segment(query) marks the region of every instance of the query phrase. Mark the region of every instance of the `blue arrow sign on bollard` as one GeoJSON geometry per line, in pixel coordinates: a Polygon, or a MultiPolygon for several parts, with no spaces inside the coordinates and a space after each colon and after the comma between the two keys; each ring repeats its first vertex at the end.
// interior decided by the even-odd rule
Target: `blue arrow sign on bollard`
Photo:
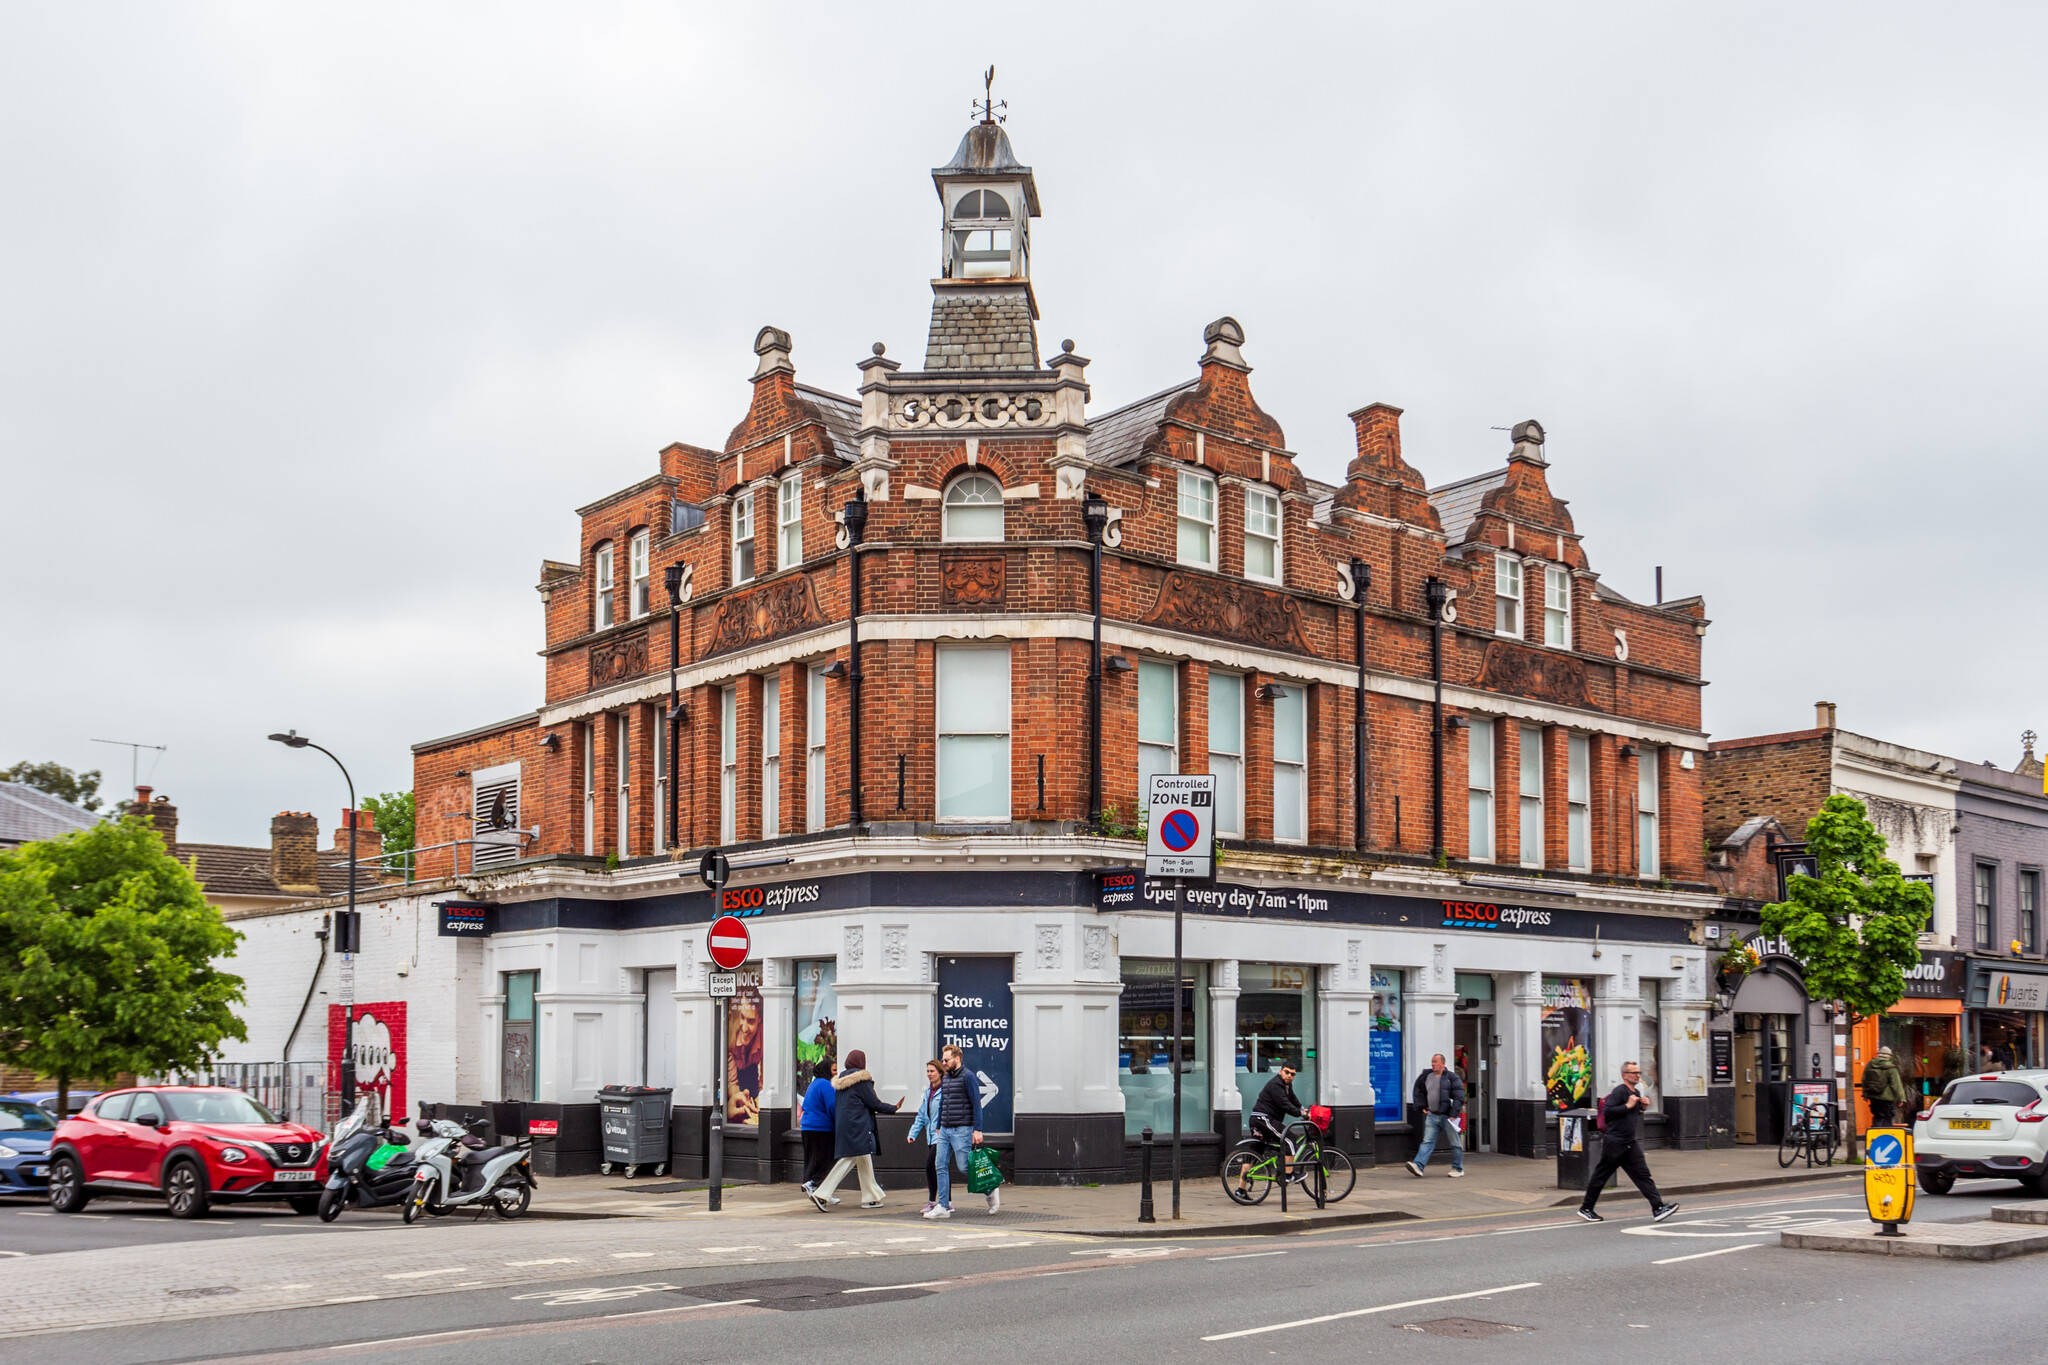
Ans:
{"type": "Polygon", "coordinates": [[[1896,1137],[1887,1135],[1873,1138],[1868,1147],[1868,1158],[1871,1165],[1880,1168],[1892,1168],[1901,1165],[1903,1154],[1903,1146],[1896,1137]]]}

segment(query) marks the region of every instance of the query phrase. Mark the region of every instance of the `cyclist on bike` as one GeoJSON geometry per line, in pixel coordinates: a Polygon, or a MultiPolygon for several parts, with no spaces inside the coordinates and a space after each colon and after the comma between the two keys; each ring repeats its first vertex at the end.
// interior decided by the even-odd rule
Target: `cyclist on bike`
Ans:
{"type": "Polygon", "coordinates": [[[1255,1102],[1250,1119],[1251,1134],[1262,1142],[1280,1147],[1283,1178],[1292,1180],[1291,1167],[1294,1150],[1284,1131],[1288,1118],[1305,1116],[1305,1109],[1291,1088],[1298,1069],[1290,1062],[1283,1062],[1274,1077],[1266,1083],[1255,1102]]]}

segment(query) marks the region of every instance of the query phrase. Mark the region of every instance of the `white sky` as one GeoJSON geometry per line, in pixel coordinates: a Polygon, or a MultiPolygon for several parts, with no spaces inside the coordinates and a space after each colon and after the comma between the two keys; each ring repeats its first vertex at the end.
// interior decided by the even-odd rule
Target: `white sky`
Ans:
{"type": "Polygon", "coordinates": [[[1707,597],[1708,728],[1721,737],[1806,726],[1824,696],[1853,730],[2010,766],[2023,728],[2048,724],[2029,681],[2043,665],[2035,530],[2046,476],[2024,424],[2043,372],[2048,121],[2039,66],[2048,20],[2036,7],[1796,6],[964,6],[756,6],[44,5],[0,2],[0,503],[12,577],[0,687],[0,761],[54,759],[128,783],[128,756],[93,737],[169,744],[153,775],[193,839],[263,844],[274,811],[313,808],[331,830],[345,797],[331,765],[262,738],[294,726],[342,754],[364,793],[410,785],[409,743],[519,713],[540,701],[539,561],[576,556],[574,507],[647,476],[672,438],[718,447],[744,410],[759,325],[791,330],[801,379],[850,393],[870,341],[919,363],[938,239],[929,169],[951,156],[988,62],[1044,201],[1033,260],[1045,349],[1070,336],[1090,358],[1097,413],[1193,374],[1204,323],[1227,312],[1244,323],[1255,391],[1315,477],[1341,478],[1352,409],[1375,399],[1405,407],[1405,453],[1434,485],[1496,464],[1512,421],[1536,416],[1595,569],[1622,592],[1707,597]]]}

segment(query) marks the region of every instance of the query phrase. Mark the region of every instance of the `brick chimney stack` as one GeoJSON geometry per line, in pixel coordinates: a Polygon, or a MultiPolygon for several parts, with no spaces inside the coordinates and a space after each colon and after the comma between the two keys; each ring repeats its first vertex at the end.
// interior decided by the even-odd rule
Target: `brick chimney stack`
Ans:
{"type": "Polygon", "coordinates": [[[282,812],[273,817],[271,825],[271,874],[278,887],[288,892],[313,895],[320,891],[317,876],[318,848],[318,820],[310,813],[282,812]]]}
{"type": "MultiPolygon", "coordinates": [[[[376,858],[382,851],[383,837],[377,826],[374,812],[366,810],[352,810],[343,809],[341,823],[333,832],[333,851],[346,859],[349,846],[349,827],[352,819],[356,827],[356,856],[358,861],[376,858]]],[[[361,875],[368,876],[376,869],[364,868],[361,875]]]]}
{"type": "Polygon", "coordinates": [[[159,834],[167,851],[175,852],[178,828],[178,809],[162,796],[156,796],[152,800],[153,790],[152,786],[138,784],[135,790],[137,799],[127,805],[124,813],[151,825],[159,834]]]}
{"type": "Polygon", "coordinates": [[[1836,704],[1829,701],[1820,701],[1815,704],[1816,717],[1815,722],[1816,728],[1828,730],[1833,730],[1837,727],[1836,714],[1836,704]]]}

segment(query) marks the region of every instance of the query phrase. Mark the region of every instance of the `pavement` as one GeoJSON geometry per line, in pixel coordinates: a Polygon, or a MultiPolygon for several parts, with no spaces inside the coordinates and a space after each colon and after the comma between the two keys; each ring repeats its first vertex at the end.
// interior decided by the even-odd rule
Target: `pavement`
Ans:
{"type": "Polygon", "coordinates": [[[1888,1235],[1866,1218],[1831,1221],[1781,1233],[1781,1245],[1792,1249],[1859,1253],[1906,1257],[1929,1257],[1976,1261],[1993,1261],[2048,1251],[2048,1202],[2039,1200],[1994,1206],[1987,1221],[1916,1221],[1902,1225],[1894,1235],[1888,1235]]]}

